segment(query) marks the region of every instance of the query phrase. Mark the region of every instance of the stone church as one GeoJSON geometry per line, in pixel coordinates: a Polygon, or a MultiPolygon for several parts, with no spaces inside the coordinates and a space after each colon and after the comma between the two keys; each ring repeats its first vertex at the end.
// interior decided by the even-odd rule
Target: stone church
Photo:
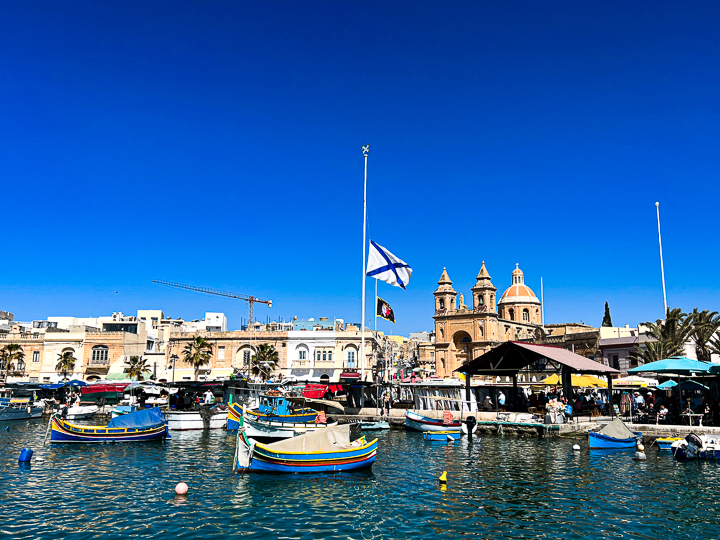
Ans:
{"type": "Polygon", "coordinates": [[[466,361],[476,358],[498,344],[508,341],[540,341],[545,336],[542,327],[541,302],[530,288],[524,284],[524,275],[518,264],[512,274],[511,284],[496,303],[496,289],[483,261],[472,290],[471,306],[466,306],[463,294],[455,291],[445,268],[434,292],[435,304],[435,363],[437,376],[451,377],[454,370],[466,361]]]}

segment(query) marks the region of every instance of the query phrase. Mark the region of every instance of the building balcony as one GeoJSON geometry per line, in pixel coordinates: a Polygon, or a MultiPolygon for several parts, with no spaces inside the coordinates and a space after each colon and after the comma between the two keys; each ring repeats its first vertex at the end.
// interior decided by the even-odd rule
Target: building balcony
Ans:
{"type": "Polygon", "coordinates": [[[293,360],[291,364],[291,368],[308,368],[312,367],[311,365],[311,361],[307,360],[293,360]]]}

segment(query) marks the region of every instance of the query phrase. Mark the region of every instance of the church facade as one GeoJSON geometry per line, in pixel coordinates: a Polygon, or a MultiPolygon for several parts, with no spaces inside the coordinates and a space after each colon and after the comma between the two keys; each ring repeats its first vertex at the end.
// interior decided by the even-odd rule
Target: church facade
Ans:
{"type": "Polygon", "coordinates": [[[498,344],[509,341],[539,341],[543,339],[541,303],[533,291],[524,284],[524,275],[518,264],[512,274],[511,284],[497,301],[495,288],[484,262],[477,276],[468,307],[465,303],[464,295],[455,291],[446,269],[442,273],[434,294],[435,310],[435,362],[436,374],[441,377],[452,377],[454,371],[465,362],[476,358],[498,344]]]}

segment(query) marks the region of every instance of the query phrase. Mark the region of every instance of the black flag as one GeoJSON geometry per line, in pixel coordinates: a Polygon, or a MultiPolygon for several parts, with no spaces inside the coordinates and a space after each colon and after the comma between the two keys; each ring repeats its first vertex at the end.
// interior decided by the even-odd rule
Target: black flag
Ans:
{"type": "Polygon", "coordinates": [[[395,324],[395,318],[394,313],[390,305],[385,301],[378,297],[377,299],[376,314],[378,316],[395,324]]]}

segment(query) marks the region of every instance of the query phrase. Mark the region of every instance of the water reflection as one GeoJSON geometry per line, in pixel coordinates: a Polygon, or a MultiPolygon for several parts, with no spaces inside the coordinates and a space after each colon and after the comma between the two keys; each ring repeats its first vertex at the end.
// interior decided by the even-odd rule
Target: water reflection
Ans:
{"type": "Polygon", "coordinates": [[[593,537],[670,538],[719,537],[720,502],[697,486],[713,486],[720,478],[720,471],[716,462],[679,463],[667,454],[648,449],[646,462],[632,461],[633,452],[572,452],[573,441],[486,437],[441,444],[424,441],[421,434],[392,431],[380,435],[379,457],[372,471],[329,475],[230,475],[234,438],[220,431],[177,433],[166,443],[85,445],[41,445],[46,425],[41,421],[30,421],[0,430],[4,458],[0,463],[0,497],[8,519],[0,520],[0,538],[125,538],[133,536],[212,539],[240,535],[257,538],[397,538],[473,536],[483,538],[578,538],[593,537]],[[19,464],[17,460],[21,447],[32,448],[45,463],[19,464]],[[190,486],[188,497],[175,497],[174,488],[182,480],[190,486]],[[444,469],[448,475],[447,486],[437,481],[444,469]]]}

